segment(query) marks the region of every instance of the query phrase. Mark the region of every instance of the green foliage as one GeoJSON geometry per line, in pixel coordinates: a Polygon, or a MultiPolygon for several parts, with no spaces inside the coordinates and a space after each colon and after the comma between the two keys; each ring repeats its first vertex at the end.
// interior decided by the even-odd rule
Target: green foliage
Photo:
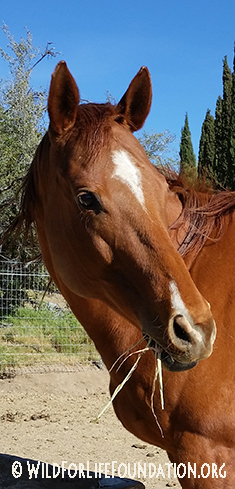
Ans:
{"type": "MultiPolygon", "coordinates": [[[[1,221],[6,228],[17,213],[19,204],[18,199],[15,195],[30,164],[36,148],[40,141],[45,129],[46,94],[44,89],[36,90],[31,87],[31,76],[33,68],[43,59],[47,56],[54,56],[55,54],[48,44],[43,55],[39,55],[39,48],[34,47],[31,33],[27,30],[25,39],[21,38],[20,42],[16,42],[4,23],[2,29],[8,40],[8,49],[6,53],[0,46],[0,56],[8,63],[10,76],[9,79],[0,81],[0,193],[1,221]]],[[[0,231],[3,232],[3,225],[0,224],[0,231]]]]}
{"type": "Polygon", "coordinates": [[[26,264],[5,261],[0,263],[0,377],[2,372],[7,371],[10,367],[23,364],[28,365],[38,363],[72,362],[76,361],[75,354],[79,354],[79,360],[97,358],[94,346],[54,285],[49,291],[45,289],[48,282],[48,274],[43,265],[26,264]]]}
{"type": "Polygon", "coordinates": [[[214,118],[211,114],[208,108],[202,127],[200,142],[199,147],[199,152],[198,171],[199,175],[202,179],[213,174],[213,168],[215,157],[215,129],[214,127],[215,123],[214,118]]]}
{"type": "Polygon", "coordinates": [[[232,85],[231,108],[231,113],[228,137],[228,185],[231,189],[235,190],[235,42],[234,44],[234,57],[233,64],[232,85]]]}
{"type": "Polygon", "coordinates": [[[19,179],[29,165],[35,150],[40,140],[45,129],[43,118],[46,104],[46,95],[44,90],[38,91],[33,90],[30,86],[30,81],[32,69],[32,61],[38,57],[39,51],[33,47],[31,34],[28,30],[26,40],[22,39],[18,44],[14,39],[5,25],[2,28],[7,37],[9,42],[8,47],[13,55],[8,54],[0,47],[0,53],[2,57],[8,63],[10,71],[10,79],[5,82],[1,81],[0,90],[1,123],[0,127],[1,135],[1,188],[2,192],[14,179],[19,179]]]}
{"type": "Polygon", "coordinates": [[[196,173],[196,158],[193,149],[191,138],[191,133],[189,127],[188,114],[186,113],[184,126],[181,131],[180,155],[180,174],[187,178],[188,181],[194,180],[196,173]]]}
{"type": "Polygon", "coordinates": [[[56,350],[61,353],[76,353],[80,350],[83,343],[88,341],[87,336],[83,328],[79,326],[78,322],[73,314],[69,311],[60,310],[59,312],[50,310],[48,304],[44,304],[40,309],[36,310],[29,307],[21,307],[16,310],[14,315],[8,315],[7,320],[9,327],[4,328],[0,339],[4,342],[9,342],[12,344],[16,344],[26,347],[30,347],[34,350],[44,352],[56,350]]]}
{"type": "Polygon", "coordinates": [[[150,161],[157,166],[162,166],[167,165],[173,167],[179,164],[176,157],[172,157],[172,154],[170,146],[175,140],[175,136],[171,134],[167,130],[161,133],[156,133],[153,131],[149,132],[143,131],[142,135],[138,139],[141,144],[145,150],[146,153],[150,161]],[[171,157],[169,156],[171,152],[171,157]]]}
{"type": "Polygon", "coordinates": [[[72,313],[68,310],[52,310],[48,304],[44,304],[40,309],[33,309],[29,304],[24,307],[19,307],[14,314],[7,316],[1,329],[0,342],[0,354],[1,358],[0,367],[0,374],[5,371],[10,367],[15,366],[28,365],[38,363],[51,363],[61,361],[65,362],[77,361],[75,355],[79,355],[79,360],[86,359],[99,358],[92,342],[88,337],[86,333],[72,313]],[[59,358],[56,354],[63,354],[63,359],[59,358]]]}
{"type": "Polygon", "coordinates": [[[222,118],[223,103],[222,98],[223,97],[219,96],[216,103],[215,118],[214,128],[215,134],[215,157],[213,165],[213,169],[212,171],[215,182],[222,182],[223,180],[223,176],[221,171],[221,167],[220,163],[222,160],[223,145],[222,143],[223,139],[222,118]]]}
{"type": "Polygon", "coordinates": [[[228,66],[227,57],[226,55],[223,61],[223,99],[220,95],[217,100],[215,114],[215,119],[213,125],[212,117],[208,112],[202,127],[199,155],[199,166],[198,170],[200,176],[206,170],[207,175],[210,176],[215,187],[235,190],[235,42],[234,45],[233,74],[228,66]]]}
{"type": "Polygon", "coordinates": [[[224,57],[223,64],[223,90],[222,113],[222,157],[220,162],[221,176],[220,183],[224,186],[228,188],[231,176],[228,175],[228,163],[229,143],[230,123],[231,119],[232,99],[232,74],[227,62],[227,56],[224,57]]]}

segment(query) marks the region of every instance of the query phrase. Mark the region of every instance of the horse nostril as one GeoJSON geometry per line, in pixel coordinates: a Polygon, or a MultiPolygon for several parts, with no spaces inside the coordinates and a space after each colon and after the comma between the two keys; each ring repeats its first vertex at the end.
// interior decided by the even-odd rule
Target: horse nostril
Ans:
{"type": "Polygon", "coordinates": [[[175,334],[176,337],[182,341],[189,343],[192,343],[192,340],[189,333],[186,330],[187,324],[185,324],[185,319],[183,316],[179,315],[178,315],[174,318],[173,325],[173,330],[175,334]]]}

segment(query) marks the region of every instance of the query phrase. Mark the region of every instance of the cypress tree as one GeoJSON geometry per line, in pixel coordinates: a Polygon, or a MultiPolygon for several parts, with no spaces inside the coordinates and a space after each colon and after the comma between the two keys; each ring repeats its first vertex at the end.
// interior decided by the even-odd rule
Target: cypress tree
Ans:
{"type": "Polygon", "coordinates": [[[213,167],[215,156],[215,137],[214,118],[211,114],[208,108],[202,127],[200,142],[199,147],[199,154],[198,171],[199,177],[203,178],[208,177],[211,179],[213,175],[213,167]]]}
{"type": "Polygon", "coordinates": [[[231,109],[230,128],[229,132],[228,151],[228,185],[231,190],[235,190],[235,42],[234,44],[234,54],[233,65],[232,86],[231,109]]]}
{"type": "Polygon", "coordinates": [[[213,173],[215,181],[217,184],[223,180],[221,171],[222,165],[223,144],[223,140],[222,117],[222,110],[223,102],[221,96],[219,96],[216,103],[215,118],[214,128],[215,132],[215,156],[213,166],[213,173]]]}
{"type": "Polygon", "coordinates": [[[227,56],[224,57],[223,64],[223,90],[222,113],[222,158],[220,164],[220,173],[221,171],[220,183],[226,187],[229,187],[228,164],[229,145],[230,127],[231,119],[232,97],[232,74],[227,62],[227,56]]]}
{"type": "Polygon", "coordinates": [[[196,175],[196,158],[193,149],[191,138],[191,133],[189,127],[188,114],[186,113],[184,126],[181,131],[180,155],[180,174],[186,177],[190,181],[194,179],[196,175]]]}

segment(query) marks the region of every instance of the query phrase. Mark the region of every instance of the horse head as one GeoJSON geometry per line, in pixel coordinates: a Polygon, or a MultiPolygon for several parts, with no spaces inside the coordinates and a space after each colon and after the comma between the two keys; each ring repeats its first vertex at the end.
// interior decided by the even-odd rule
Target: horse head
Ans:
{"type": "MultiPolygon", "coordinates": [[[[151,164],[133,132],[141,128],[150,110],[152,94],[150,75],[147,68],[141,68],[118,104],[79,104],[79,90],[65,62],[59,62],[52,77],[48,102],[50,124],[49,129],[38,149],[30,170],[28,180],[33,196],[30,206],[36,224],[44,261],[52,277],[65,296],[65,290],[86,298],[95,298],[105,302],[155,341],[167,366],[169,359],[181,369],[189,368],[196,362],[210,355],[215,337],[215,324],[208,304],[196,288],[182,259],[172,244],[168,232],[168,201],[171,193],[165,179],[151,164]]],[[[69,303],[69,292],[66,297],[69,303]]]]}

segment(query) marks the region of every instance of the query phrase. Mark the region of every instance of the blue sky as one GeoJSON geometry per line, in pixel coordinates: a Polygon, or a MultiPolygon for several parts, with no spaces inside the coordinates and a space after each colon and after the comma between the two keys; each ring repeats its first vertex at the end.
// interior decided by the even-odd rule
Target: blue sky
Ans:
{"type": "MultiPolygon", "coordinates": [[[[235,2],[231,0],[163,0],[66,0],[2,0],[1,5],[1,25],[4,21],[17,41],[25,35],[25,26],[32,32],[35,46],[41,46],[41,52],[49,40],[60,54],[55,59],[45,60],[35,68],[32,81],[34,86],[49,87],[51,73],[59,60],[64,59],[77,82],[82,98],[98,102],[105,102],[107,89],[118,102],[131,80],[142,65],[147,65],[151,73],[154,97],[151,112],[145,125],[145,130],[150,131],[161,132],[167,129],[176,136],[178,150],[181,132],[186,112],[188,112],[194,150],[197,156],[202,122],[209,107],[214,115],[216,99],[222,92],[222,60],[227,54],[230,68],[233,61],[233,45],[235,38],[235,2]]],[[[6,62],[0,58],[0,77],[4,78],[8,75],[6,62]]],[[[0,46],[7,50],[7,41],[5,35],[0,30],[0,46]]]]}

